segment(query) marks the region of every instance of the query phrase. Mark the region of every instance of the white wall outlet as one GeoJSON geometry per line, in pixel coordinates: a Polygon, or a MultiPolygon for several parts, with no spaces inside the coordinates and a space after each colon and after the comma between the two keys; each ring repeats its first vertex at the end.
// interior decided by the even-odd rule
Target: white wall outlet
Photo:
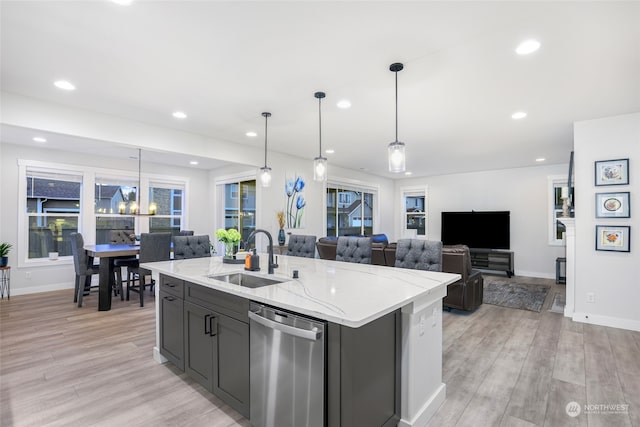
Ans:
{"type": "Polygon", "coordinates": [[[595,294],[593,293],[587,293],[586,296],[586,302],[589,303],[595,303],[595,294]]]}
{"type": "Polygon", "coordinates": [[[26,272],[25,273],[25,279],[31,279],[32,277],[32,272],[28,271],[26,272]]]}

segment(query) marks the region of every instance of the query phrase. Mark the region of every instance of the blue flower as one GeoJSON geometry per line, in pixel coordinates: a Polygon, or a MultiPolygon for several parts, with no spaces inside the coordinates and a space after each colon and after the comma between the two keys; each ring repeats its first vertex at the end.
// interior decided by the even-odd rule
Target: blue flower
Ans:
{"type": "Polygon", "coordinates": [[[305,184],[304,180],[300,177],[297,177],[295,182],[295,186],[294,187],[296,192],[300,192],[304,188],[305,184]]]}
{"type": "Polygon", "coordinates": [[[300,195],[299,195],[296,200],[296,207],[298,210],[303,208],[306,204],[305,199],[304,201],[304,196],[300,195]]]}
{"type": "Polygon", "coordinates": [[[285,184],[285,190],[287,197],[291,197],[293,195],[294,191],[294,182],[291,180],[287,180],[285,184]]]}

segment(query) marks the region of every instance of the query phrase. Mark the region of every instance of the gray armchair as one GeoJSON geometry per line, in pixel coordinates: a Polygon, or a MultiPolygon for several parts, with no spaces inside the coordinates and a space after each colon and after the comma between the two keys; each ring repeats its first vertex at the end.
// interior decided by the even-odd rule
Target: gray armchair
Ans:
{"type": "Polygon", "coordinates": [[[288,247],[286,255],[293,256],[312,258],[315,258],[316,242],[316,236],[304,235],[291,235],[289,239],[288,247]]]}
{"type": "Polygon", "coordinates": [[[183,259],[205,257],[211,257],[210,246],[210,239],[208,235],[191,236],[186,235],[184,236],[176,236],[173,238],[174,244],[174,259],[183,259]]]}
{"type": "Polygon", "coordinates": [[[395,267],[415,269],[431,271],[442,271],[442,242],[438,241],[432,241],[416,239],[400,239],[397,243],[395,267]]]}
{"type": "Polygon", "coordinates": [[[339,261],[367,264],[371,264],[372,250],[372,242],[370,237],[349,237],[339,236],[336,251],[336,260],[339,261]]]}

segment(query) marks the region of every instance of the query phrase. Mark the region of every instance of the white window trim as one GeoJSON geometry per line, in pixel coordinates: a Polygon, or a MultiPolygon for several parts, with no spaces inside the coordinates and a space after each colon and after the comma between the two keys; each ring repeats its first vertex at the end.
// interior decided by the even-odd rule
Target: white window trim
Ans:
{"type": "Polygon", "coordinates": [[[548,224],[548,245],[553,246],[564,246],[565,244],[564,239],[560,240],[555,238],[556,234],[554,210],[555,212],[555,199],[554,186],[568,186],[568,179],[566,175],[552,175],[547,177],[548,208],[547,210],[548,224]]]}
{"type": "MultiPolygon", "coordinates": [[[[46,258],[28,259],[28,232],[25,232],[28,215],[26,215],[26,202],[27,198],[26,173],[27,168],[32,168],[51,173],[60,173],[64,175],[76,174],[82,177],[82,192],[80,210],[78,218],[78,229],[83,235],[86,245],[95,244],[95,237],[96,215],[93,208],[96,175],[107,178],[112,177],[127,180],[134,179],[137,184],[138,176],[137,171],[111,169],[87,166],[22,159],[18,159],[18,201],[17,205],[18,213],[18,268],[45,267],[54,265],[73,264],[72,256],[60,257],[55,262],[46,258]],[[87,201],[91,201],[88,206],[87,201]]],[[[190,178],[186,177],[142,173],[140,179],[140,206],[148,206],[148,199],[149,183],[176,185],[184,189],[184,208],[182,214],[182,227],[188,227],[187,220],[189,209],[189,203],[187,199],[189,194],[190,178]]],[[[140,221],[140,217],[136,217],[135,229],[139,232],[148,232],[148,221],[140,221]]]]}
{"type": "Polygon", "coordinates": [[[430,217],[429,210],[428,185],[413,185],[411,186],[401,186],[399,194],[400,218],[400,229],[402,238],[410,238],[423,239],[427,240],[429,236],[429,225],[430,217]],[[426,218],[425,219],[425,236],[419,235],[413,230],[406,229],[406,219],[407,217],[405,201],[405,196],[422,196],[423,194],[425,198],[425,205],[424,210],[426,218]]]}

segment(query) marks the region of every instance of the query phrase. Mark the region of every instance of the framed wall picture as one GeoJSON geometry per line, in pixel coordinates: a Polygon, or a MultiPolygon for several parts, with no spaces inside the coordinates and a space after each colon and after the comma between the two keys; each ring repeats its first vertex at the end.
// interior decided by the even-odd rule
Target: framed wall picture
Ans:
{"type": "Polygon", "coordinates": [[[616,226],[596,225],[596,250],[603,251],[630,252],[630,226],[616,226]]]}
{"type": "Polygon", "coordinates": [[[617,160],[595,161],[595,186],[616,185],[629,185],[629,159],[615,159],[617,160]]]}
{"type": "Polygon", "coordinates": [[[616,193],[596,193],[595,197],[596,201],[596,209],[595,214],[596,218],[630,218],[630,192],[618,192],[616,193]]]}

